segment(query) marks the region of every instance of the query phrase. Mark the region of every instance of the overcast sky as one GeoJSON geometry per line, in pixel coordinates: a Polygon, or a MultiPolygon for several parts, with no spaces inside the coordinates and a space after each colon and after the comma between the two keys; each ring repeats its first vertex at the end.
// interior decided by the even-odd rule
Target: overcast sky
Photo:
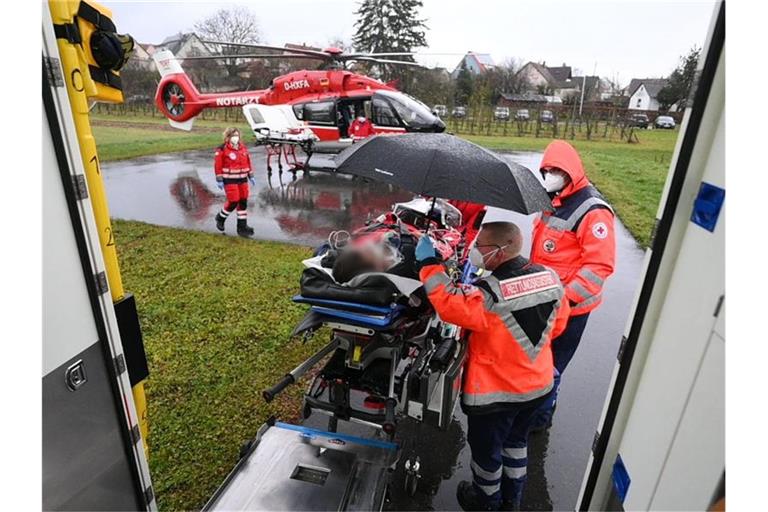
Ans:
{"type": "MultiPolygon", "coordinates": [[[[624,85],[632,78],[666,76],[675,66],[679,56],[693,46],[703,44],[714,7],[712,0],[450,0],[425,0],[421,15],[427,22],[428,52],[464,54],[468,50],[490,54],[498,64],[509,58],[538,61],[554,67],[565,63],[578,70],[618,79],[624,85]]],[[[223,7],[241,5],[252,9],[258,16],[263,43],[279,45],[289,42],[323,46],[335,37],[351,40],[358,0],[270,0],[227,2],[226,1],[102,1],[111,9],[119,31],[131,33],[139,42],[158,43],[171,34],[192,29],[194,22],[223,7]]],[[[419,62],[453,69],[460,59],[459,55],[418,57],[419,62]]]]}

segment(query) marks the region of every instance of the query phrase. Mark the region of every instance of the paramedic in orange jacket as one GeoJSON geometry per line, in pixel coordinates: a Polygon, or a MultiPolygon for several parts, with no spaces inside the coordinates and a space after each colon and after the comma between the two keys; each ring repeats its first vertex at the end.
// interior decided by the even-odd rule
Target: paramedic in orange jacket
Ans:
{"type": "Polygon", "coordinates": [[[454,284],[440,263],[430,237],[424,235],[417,246],[416,257],[421,266],[420,276],[430,301],[442,320],[468,330],[468,355],[464,377],[461,404],[468,417],[468,440],[472,453],[473,482],[460,482],[457,491],[458,502],[466,510],[519,509],[526,477],[527,457],[527,439],[531,421],[539,407],[552,394],[554,369],[550,341],[562,332],[567,321],[569,308],[562,286],[555,272],[543,266],[532,263],[520,255],[522,236],[518,227],[509,221],[483,224],[475,246],[485,267],[493,273],[471,285],[454,284]]]}
{"type": "MultiPolygon", "coordinates": [[[[556,271],[565,287],[566,296],[571,307],[570,317],[566,330],[553,344],[554,363],[558,373],[562,374],[575,353],[587,323],[589,315],[602,302],[602,290],[605,280],[614,272],[615,256],[615,237],[614,214],[610,206],[587,178],[580,158],[576,150],[567,141],[555,140],[546,147],[540,167],[545,188],[552,198],[553,212],[544,213],[534,221],[531,254],[531,261],[548,267],[556,271]]],[[[557,390],[551,405],[536,422],[536,429],[550,426],[557,390]]],[[[559,386],[560,374],[556,379],[559,386]]]]}

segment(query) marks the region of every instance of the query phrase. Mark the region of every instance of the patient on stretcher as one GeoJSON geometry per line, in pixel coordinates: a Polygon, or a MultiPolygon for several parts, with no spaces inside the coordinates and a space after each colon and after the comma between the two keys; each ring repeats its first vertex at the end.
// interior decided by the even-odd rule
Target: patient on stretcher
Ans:
{"type": "Polygon", "coordinates": [[[414,305],[423,302],[422,292],[416,293],[421,287],[415,262],[414,252],[420,237],[427,233],[433,239],[444,260],[455,259],[462,251],[463,240],[460,232],[455,227],[461,223],[461,213],[445,201],[435,199],[434,208],[430,199],[418,198],[412,201],[396,204],[393,210],[382,215],[367,225],[351,233],[334,231],[329,237],[329,241],[316,251],[317,256],[304,262],[307,267],[302,276],[301,287],[303,296],[363,302],[367,304],[386,305],[397,303],[414,305]]]}

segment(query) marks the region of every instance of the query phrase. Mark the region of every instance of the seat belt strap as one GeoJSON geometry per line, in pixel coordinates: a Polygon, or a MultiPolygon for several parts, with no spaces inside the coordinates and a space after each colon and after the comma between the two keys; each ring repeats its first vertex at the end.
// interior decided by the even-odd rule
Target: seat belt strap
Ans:
{"type": "Polygon", "coordinates": [[[122,82],[120,77],[112,71],[106,70],[89,64],[89,70],[91,77],[94,81],[108,86],[115,89],[122,90],[122,82]]]}
{"type": "Polygon", "coordinates": [[[82,38],[79,27],[77,23],[77,18],[75,17],[72,23],[58,24],[54,24],[54,32],[57,39],[65,39],[72,44],[82,44],[82,38]]]}
{"type": "Polygon", "coordinates": [[[81,0],[78,10],[78,16],[82,18],[97,27],[101,30],[109,32],[116,32],[116,27],[112,20],[107,16],[101,13],[95,8],[86,2],[81,0]]]}

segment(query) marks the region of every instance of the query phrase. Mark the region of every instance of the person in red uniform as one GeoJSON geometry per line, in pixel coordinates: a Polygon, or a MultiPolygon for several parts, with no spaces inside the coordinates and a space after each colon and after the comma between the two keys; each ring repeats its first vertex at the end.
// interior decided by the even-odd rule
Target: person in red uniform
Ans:
{"type": "Polygon", "coordinates": [[[362,111],[358,111],[356,119],[351,124],[349,130],[349,135],[356,140],[363,139],[372,135],[374,135],[374,130],[373,125],[369,119],[365,115],[362,111]]]}
{"type": "Polygon", "coordinates": [[[470,247],[472,243],[475,239],[479,231],[487,209],[485,205],[480,204],[467,201],[451,200],[447,202],[457,208],[462,213],[462,223],[459,229],[464,236],[465,243],[466,247],[470,247]]]}
{"type": "Polygon", "coordinates": [[[221,210],[216,216],[216,226],[219,231],[224,232],[226,218],[236,209],[237,211],[237,234],[244,237],[249,237],[254,234],[254,230],[247,224],[247,202],[249,194],[249,187],[248,182],[255,186],[249,152],[240,139],[240,131],[236,128],[230,127],[224,131],[224,143],[216,148],[214,159],[214,168],[218,187],[226,193],[226,202],[221,210]]]}
{"type": "MultiPolygon", "coordinates": [[[[555,140],[549,144],[544,153],[540,166],[545,188],[552,198],[553,211],[545,213],[534,221],[531,254],[531,261],[549,267],[556,271],[565,287],[565,293],[571,307],[571,312],[567,327],[560,337],[553,342],[554,365],[558,373],[556,380],[559,388],[560,378],[577,349],[591,312],[602,303],[602,289],[606,279],[614,272],[615,256],[615,237],[614,214],[611,207],[587,178],[580,158],[575,148],[565,141],[555,140]]],[[[545,405],[535,423],[536,430],[549,427],[556,402],[557,388],[549,404],[545,405]]]]}
{"type": "Polygon", "coordinates": [[[532,419],[540,406],[553,391],[554,371],[551,340],[562,332],[567,321],[569,308],[562,285],[556,273],[521,256],[522,236],[517,224],[506,222],[492,222],[482,226],[475,246],[485,267],[493,273],[470,285],[455,284],[445,271],[428,236],[422,236],[416,249],[416,258],[421,265],[420,276],[429,299],[441,319],[469,331],[467,359],[463,383],[461,405],[468,418],[467,438],[472,452],[471,466],[473,481],[459,483],[457,497],[463,510],[519,510],[526,478],[528,433],[532,419]]]}

